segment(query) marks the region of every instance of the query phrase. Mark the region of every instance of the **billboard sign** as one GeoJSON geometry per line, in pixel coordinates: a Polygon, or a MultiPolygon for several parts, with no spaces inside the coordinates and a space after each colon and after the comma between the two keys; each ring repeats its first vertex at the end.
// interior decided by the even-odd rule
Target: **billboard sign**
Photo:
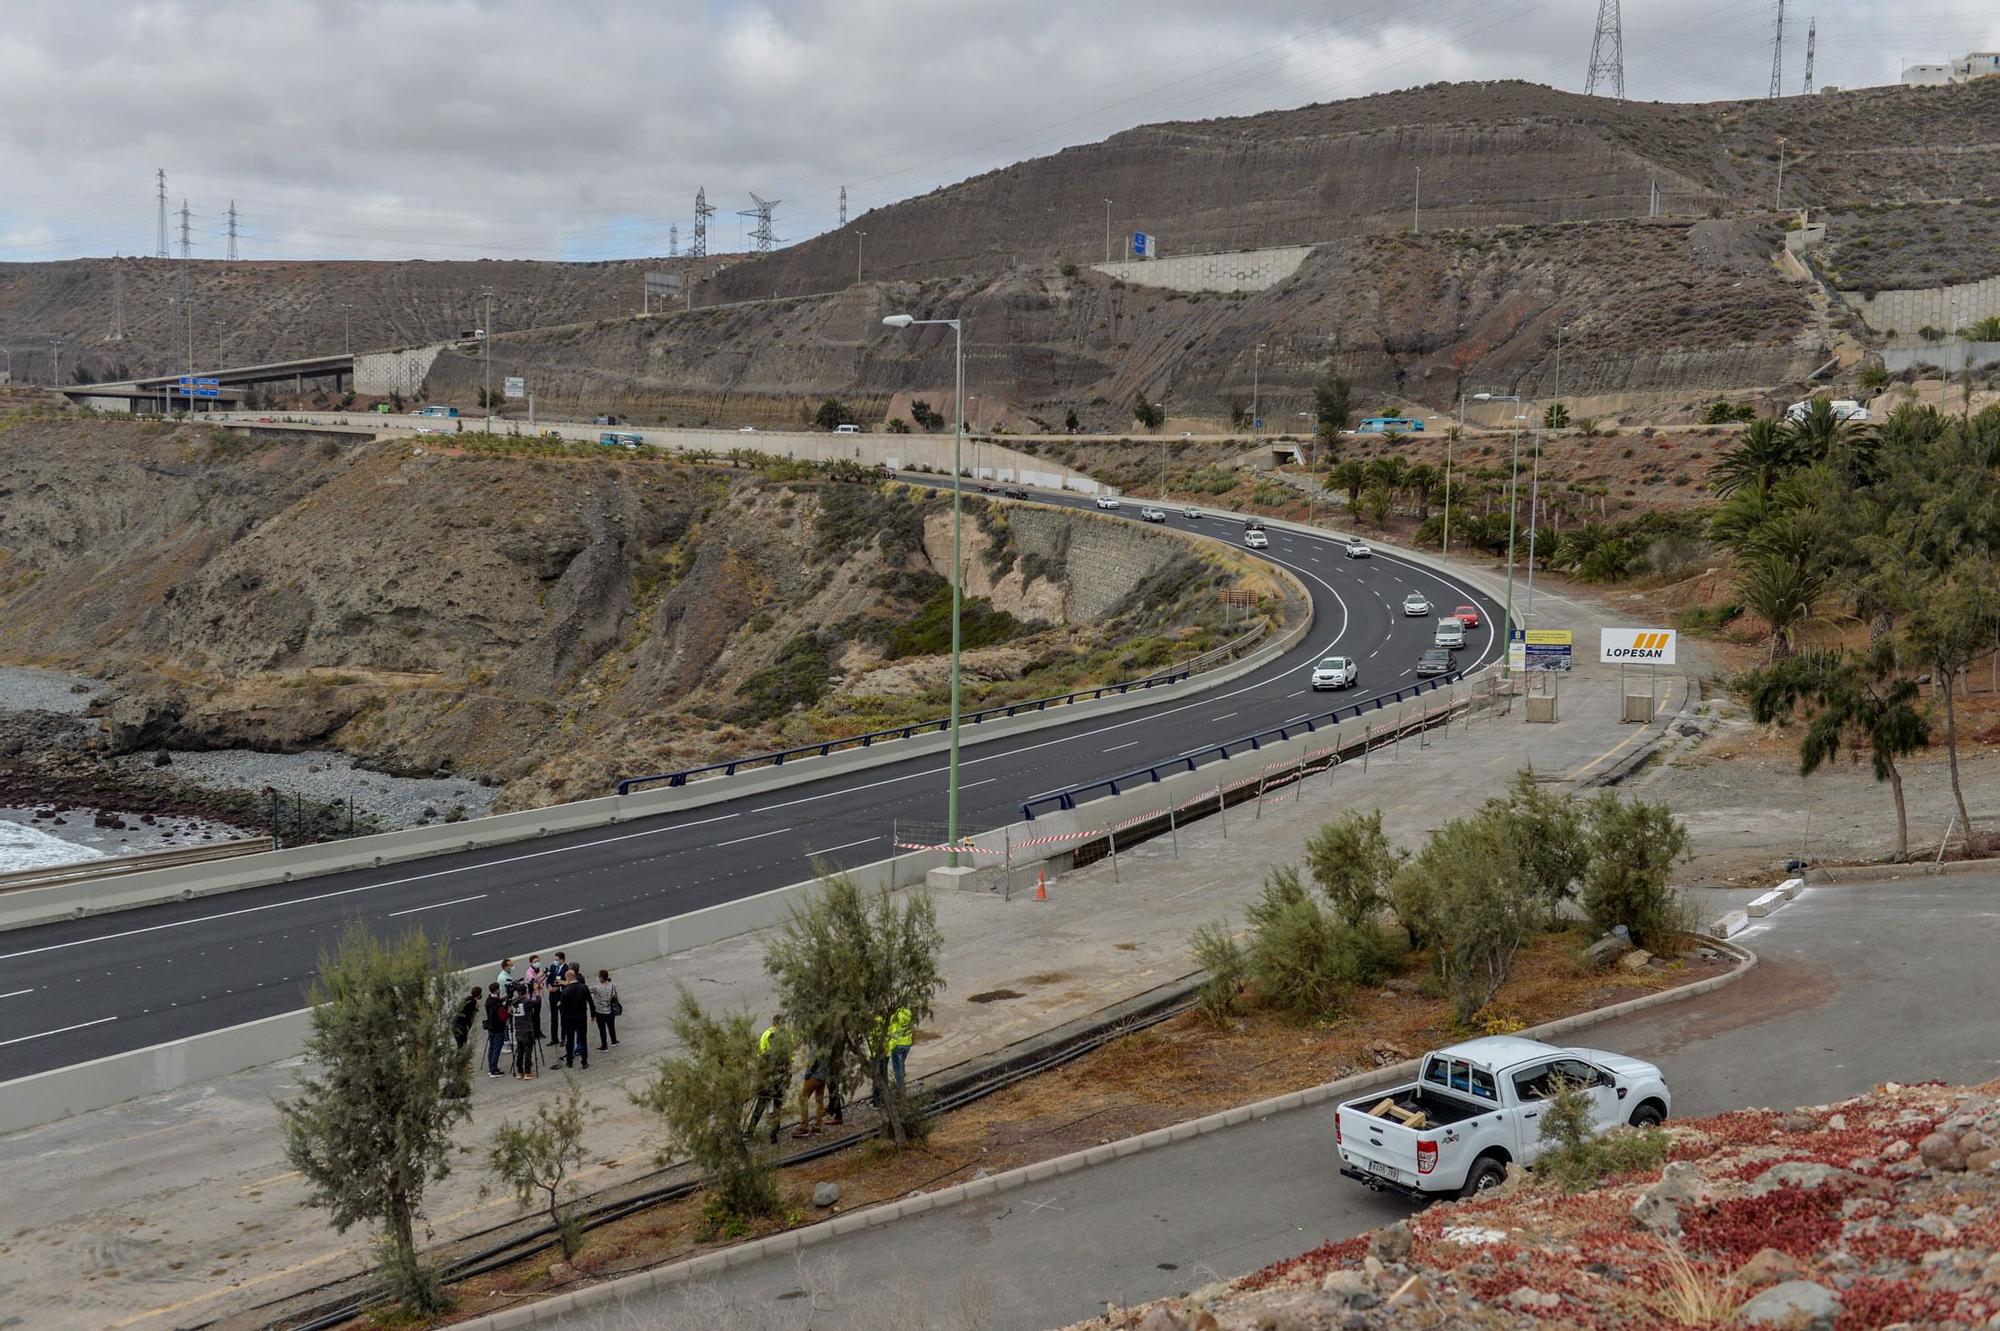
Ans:
{"type": "Polygon", "coordinates": [[[1573,663],[1573,632],[1569,630],[1543,629],[1528,629],[1523,631],[1524,664],[1527,670],[1569,670],[1573,663]]]}
{"type": "Polygon", "coordinates": [[[524,398],[526,394],[524,376],[506,376],[503,381],[503,388],[504,396],[509,399],[519,399],[524,398]]]}
{"type": "Polygon", "coordinates": [[[678,297],[684,288],[681,277],[678,273],[648,272],[644,279],[645,294],[650,297],[678,297]]]}
{"type": "Polygon", "coordinates": [[[1600,631],[1600,662],[1622,664],[1676,664],[1677,631],[1668,629],[1642,628],[1605,628],[1600,631]]]}

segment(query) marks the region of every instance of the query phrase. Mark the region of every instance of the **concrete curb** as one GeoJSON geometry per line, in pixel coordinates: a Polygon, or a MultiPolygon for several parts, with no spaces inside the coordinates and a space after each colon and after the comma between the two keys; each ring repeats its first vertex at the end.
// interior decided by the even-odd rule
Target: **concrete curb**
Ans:
{"type": "MultiPolygon", "coordinates": [[[[849,771],[862,771],[947,750],[950,736],[940,731],[788,763],[682,787],[600,797],[476,819],[238,857],[223,861],[17,890],[0,907],[0,932],[362,869],[379,868],[448,853],[460,853],[697,809],[741,798],[785,789],[849,771]]],[[[1317,619],[1310,591],[1290,569],[1273,563],[1273,571],[1302,597],[1307,611],[1300,622],[1241,659],[1182,682],[989,721],[966,729],[967,748],[981,742],[1185,700],[1249,675],[1277,660],[1311,633],[1317,619]]]]}
{"type": "Polygon", "coordinates": [[[1885,863],[1878,865],[1835,866],[1816,867],[1805,872],[1819,874],[1830,884],[1945,876],[1967,873],[2000,873],[2000,858],[1936,862],[1885,863]]]}
{"type": "MultiPolygon", "coordinates": [[[[965,1202],[1014,1191],[1036,1183],[1285,1112],[1327,1102],[1348,1093],[1416,1074],[1419,1064],[1413,1060],[1205,1116],[977,1180],[839,1216],[820,1223],[599,1284],[568,1291],[542,1301],[454,1324],[456,1331],[501,1331],[538,1325],[559,1314],[603,1306],[632,1295],[679,1286],[769,1257],[798,1252],[838,1238],[965,1202]]],[[[1555,1036],[1665,1004],[1710,993],[1740,979],[1758,964],[1756,955],[1743,947],[1706,937],[1703,941],[1738,958],[1738,964],[1727,974],[1536,1026],[1520,1033],[1529,1039],[1555,1036]]]]}

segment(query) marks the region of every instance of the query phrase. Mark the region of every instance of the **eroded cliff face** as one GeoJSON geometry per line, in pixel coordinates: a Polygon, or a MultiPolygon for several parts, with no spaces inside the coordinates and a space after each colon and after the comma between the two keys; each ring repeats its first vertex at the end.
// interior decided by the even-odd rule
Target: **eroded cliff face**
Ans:
{"type": "MultiPolygon", "coordinates": [[[[649,455],[467,453],[453,441],[349,445],[326,439],[252,440],[204,427],[17,419],[0,432],[0,659],[87,670],[113,679],[99,716],[112,749],[336,746],[398,773],[455,770],[509,783],[503,805],[599,794],[618,777],[863,726],[863,720],[925,709],[946,550],[935,539],[943,497],[901,485],[695,466],[649,455]]],[[[998,691],[1115,663],[1103,650],[1142,635],[1165,651],[1201,628],[1217,587],[1238,574],[1162,534],[1046,509],[1010,516],[972,502],[968,554],[979,617],[972,687],[998,691]]]]}

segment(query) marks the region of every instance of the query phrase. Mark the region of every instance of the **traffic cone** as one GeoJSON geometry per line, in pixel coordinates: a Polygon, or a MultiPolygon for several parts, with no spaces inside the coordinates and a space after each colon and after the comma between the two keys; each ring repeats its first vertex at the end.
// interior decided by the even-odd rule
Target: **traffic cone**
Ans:
{"type": "Polygon", "coordinates": [[[1046,889],[1046,870],[1038,870],[1038,879],[1037,888],[1033,900],[1046,903],[1049,899],[1046,889]]]}

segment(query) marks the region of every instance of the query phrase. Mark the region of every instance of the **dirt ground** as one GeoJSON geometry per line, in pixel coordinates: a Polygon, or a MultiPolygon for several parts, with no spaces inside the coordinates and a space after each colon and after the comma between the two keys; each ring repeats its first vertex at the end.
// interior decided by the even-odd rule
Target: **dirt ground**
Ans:
{"type": "MultiPolygon", "coordinates": [[[[1544,935],[1523,952],[1480,1033],[1457,1028],[1448,999],[1423,993],[1416,968],[1378,991],[1358,996],[1349,1012],[1308,1026],[1256,1011],[1222,1027],[1191,1011],[1135,1033],[1055,1070],[1011,1086],[937,1121],[926,1142],[901,1154],[876,1141],[785,1172],[781,1177],[783,1213],[737,1237],[755,1238],[924,1190],[965,1182],[979,1171],[1000,1172],[1413,1057],[1427,1048],[1472,1034],[1509,1031],[1724,973],[1733,961],[1694,953],[1640,974],[1592,972],[1576,959],[1579,934],[1544,935]],[[816,1184],[829,1181],[839,1185],[840,1201],[832,1211],[815,1210],[809,1201],[816,1184]]],[[[606,1279],[695,1255],[716,1245],[700,1238],[702,1200],[699,1194],[590,1231],[575,1268],[591,1279],[606,1279]]],[[[499,1311],[550,1291],[552,1255],[544,1253],[463,1283],[451,1321],[499,1311]]],[[[363,1318],[350,1324],[357,1331],[377,1324],[363,1318]]]]}

